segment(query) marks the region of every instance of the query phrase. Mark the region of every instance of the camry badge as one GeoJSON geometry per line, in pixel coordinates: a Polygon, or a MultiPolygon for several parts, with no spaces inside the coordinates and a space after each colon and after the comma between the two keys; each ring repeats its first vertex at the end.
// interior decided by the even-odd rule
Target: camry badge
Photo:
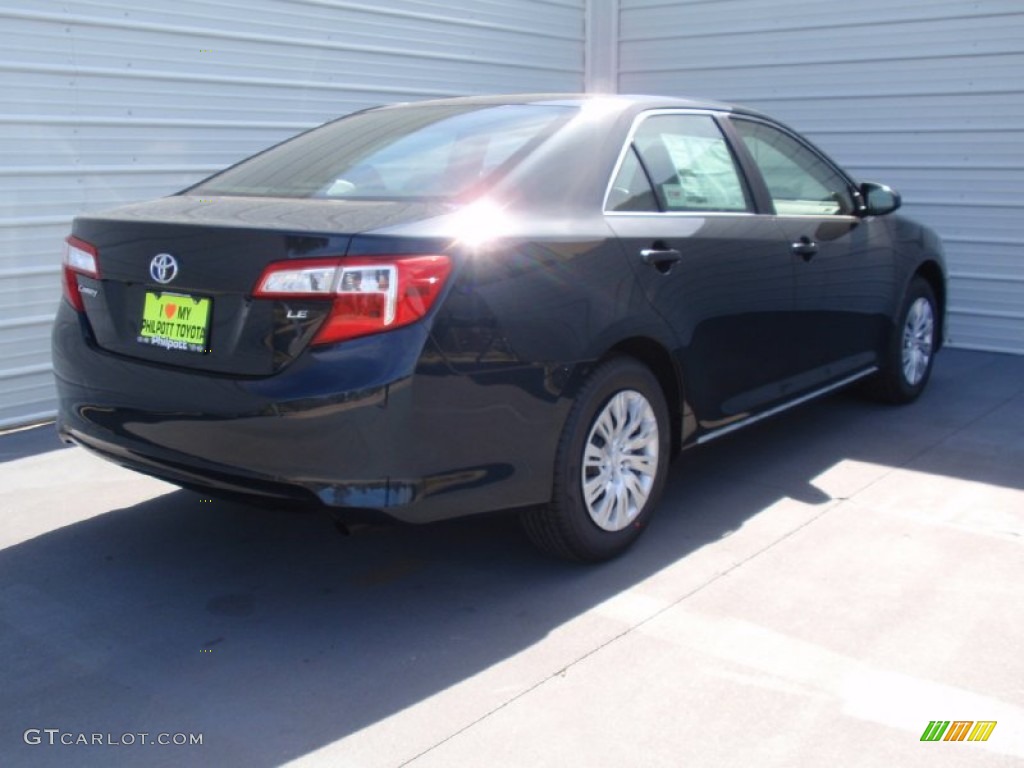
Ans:
{"type": "Polygon", "coordinates": [[[149,271],[152,278],[157,282],[164,284],[171,282],[176,276],[178,272],[178,264],[175,258],[171,255],[167,253],[160,253],[153,258],[150,264],[149,271]]]}

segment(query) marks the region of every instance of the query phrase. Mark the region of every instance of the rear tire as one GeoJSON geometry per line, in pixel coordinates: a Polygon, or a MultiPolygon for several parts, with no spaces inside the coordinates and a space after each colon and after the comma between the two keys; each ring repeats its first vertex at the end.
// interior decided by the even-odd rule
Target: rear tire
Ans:
{"type": "Polygon", "coordinates": [[[670,427],[668,409],[659,383],[650,370],[632,358],[618,357],[599,365],[585,382],[568,416],[556,453],[552,501],[548,505],[523,512],[520,519],[528,536],[542,551],[560,558],[580,562],[598,562],[620,555],[636,540],[648,523],[664,488],[670,454],[670,427]]]}
{"type": "Polygon", "coordinates": [[[867,390],[875,399],[894,404],[905,404],[915,401],[924,390],[930,377],[938,342],[939,314],[934,292],[929,283],[921,277],[915,277],[910,283],[899,314],[888,341],[880,369],[867,383],[867,390]]]}

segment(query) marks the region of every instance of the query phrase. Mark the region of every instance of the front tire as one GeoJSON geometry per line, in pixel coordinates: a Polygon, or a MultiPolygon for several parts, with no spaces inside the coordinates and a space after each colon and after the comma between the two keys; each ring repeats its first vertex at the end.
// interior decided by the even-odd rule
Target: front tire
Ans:
{"type": "Polygon", "coordinates": [[[647,525],[664,488],[670,454],[670,427],[668,410],[660,384],[650,370],[632,358],[619,357],[599,365],[585,382],[565,424],[556,454],[552,501],[546,506],[524,512],[521,519],[528,536],[541,550],[558,557],[579,562],[599,562],[619,555],[631,545],[647,525]]]}
{"type": "Polygon", "coordinates": [[[869,392],[878,399],[895,404],[905,404],[916,400],[924,390],[931,375],[935,353],[938,347],[939,311],[934,292],[930,284],[922,277],[915,277],[910,283],[895,325],[890,335],[879,372],[869,380],[869,392]]]}

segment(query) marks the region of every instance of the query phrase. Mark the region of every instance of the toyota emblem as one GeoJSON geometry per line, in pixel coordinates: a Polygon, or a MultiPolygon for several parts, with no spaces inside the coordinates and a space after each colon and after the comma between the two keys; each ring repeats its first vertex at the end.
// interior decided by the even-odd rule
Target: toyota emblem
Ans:
{"type": "Polygon", "coordinates": [[[171,255],[167,253],[160,253],[153,258],[150,264],[149,271],[152,278],[157,282],[163,284],[171,282],[176,276],[178,272],[178,264],[175,258],[171,255]]]}

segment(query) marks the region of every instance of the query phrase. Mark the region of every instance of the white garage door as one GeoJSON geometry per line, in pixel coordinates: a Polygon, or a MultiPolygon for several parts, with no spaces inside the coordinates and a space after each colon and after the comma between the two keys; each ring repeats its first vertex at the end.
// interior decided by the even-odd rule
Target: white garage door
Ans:
{"type": "Polygon", "coordinates": [[[584,0],[390,0],[384,3],[331,0],[144,0],[128,3],[105,0],[7,0],[0,12],[0,427],[48,418],[55,407],[49,360],[49,327],[59,299],[60,246],[74,214],[171,193],[258,149],[335,116],[381,103],[472,93],[582,90],[584,0]]]}
{"type": "Polygon", "coordinates": [[[861,0],[849,4],[816,0],[732,0],[673,2],[662,0],[622,0],[619,21],[619,90],[717,98],[763,109],[807,134],[858,177],[892,184],[904,194],[906,213],[935,227],[946,241],[950,268],[950,337],[954,345],[1024,354],[1024,5],[1018,0],[903,0],[861,0]]]}

